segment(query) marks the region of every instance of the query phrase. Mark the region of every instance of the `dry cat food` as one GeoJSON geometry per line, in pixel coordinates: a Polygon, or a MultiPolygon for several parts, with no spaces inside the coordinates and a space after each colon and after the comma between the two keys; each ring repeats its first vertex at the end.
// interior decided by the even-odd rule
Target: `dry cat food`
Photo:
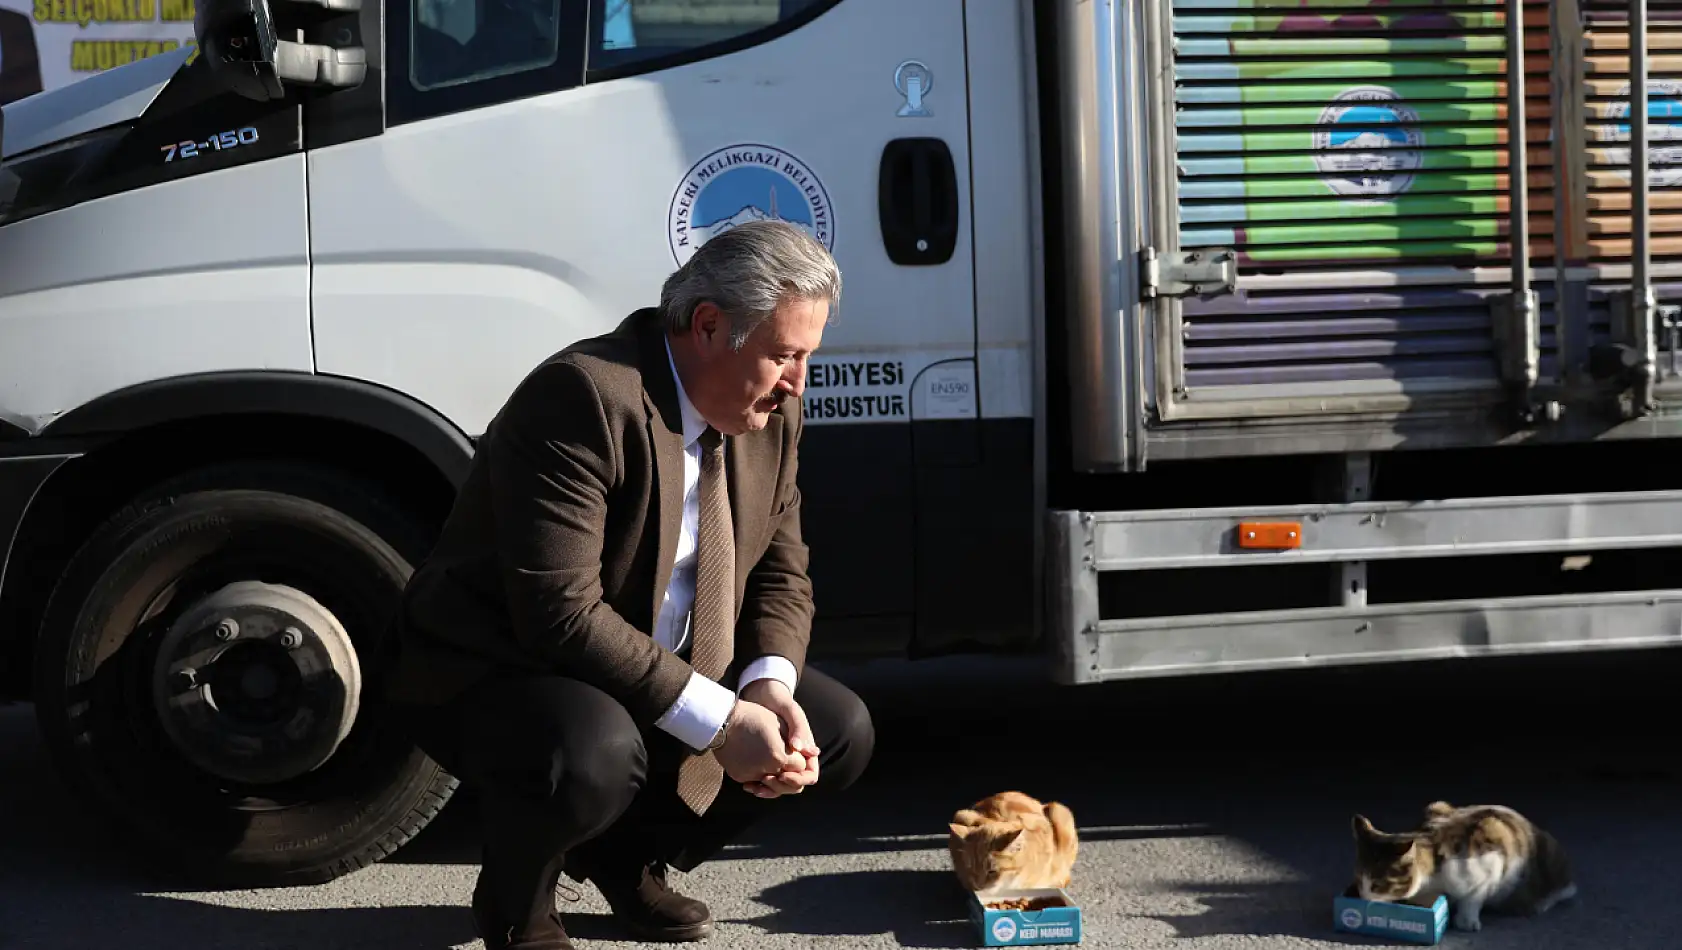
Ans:
{"type": "Polygon", "coordinates": [[[990,909],[999,910],[1036,911],[1054,907],[1065,906],[1060,898],[1051,896],[1028,898],[1014,898],[991,902],[985,905],[990,909]]]}

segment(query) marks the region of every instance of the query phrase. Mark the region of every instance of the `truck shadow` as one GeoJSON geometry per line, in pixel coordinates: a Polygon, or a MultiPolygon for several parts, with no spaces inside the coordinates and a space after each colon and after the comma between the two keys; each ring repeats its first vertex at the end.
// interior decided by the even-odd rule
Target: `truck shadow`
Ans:
{"type": "MultiPolygon", "coordinates": [[[[945,861],[946,824],[953,812],[986,793],[952,796],[906,795],[904,784],[892,778],[886,765],[849,792],[844,800],[828,802],[819,811],[790,811],[789,815],[767,817],[726,848],[720,860],[746,860],[937,851],[945,861]]],[[[1098,788],[1083,794],[1061,796],[1077,813],[1085,843],[1207,836],[1218,833],[1211,825],[1177,820],[1174,812],[1162,811],[1150,822],[1124,802],[1105,802],[1098,788]]],[[[480,836],[474,790],[459,790],[448,809],[415,839],[383,863],[395,865],[476,864],[480,855],[480,836]]]]}
{"type": "MultiPolygon", "coordinates": [[[[965,675],[944,689],[927,681],[882,682],[867,673],[824,667],[863,695],[872,710],[877,736],[874,758],[857,786],[820,806],[801,800],[749,829],[723,856],[731,860],[783,858],[946,849],[947,823],[954,811],[997,791],[1012,787],[1069,805],[1082,828],[1083,839],[1092,842],[1213,835],[1201,806],[1137,780],[1141,765],[1154,773],[1159,764],[1094,750],[1087,723],[1108,714],[1126,716],[1122,692],[1105,687],[1083,688],[1078,698],[1057,687],[1018,683],[1005,702],[987,702],[988,687],[965,675]],[[1000,755],[1000,747],[1032,749],[1032,754],[1000,755]]],[[[396,864],[455,864],[476,862],[480,851],[475,790],[464,785],[438,819],[387,861],[396,864]]],[[[1020,667],[1005,672],[1020,679],[1020,667]]]]}
{"type": "MultiPolygon", "coordinates": [[[[109,890],[86,894],[73,914],[53,913],[49,920],[31,913],[42,904],[10,885],[0,897],[0,947],[37,947],[49,950],[119,946],[129,950],[177,950],[184,946],[214,950],[446,950],[476,941],[470,917],[459,907],[428,905],[299,909],[252,909],[225,907],[183,898],[109,890]]],[[[62,901],[46,904],[62,910],[62,901]]]]}
{"type": "MultiPolygon", "coordinates": [[[[820,808],[815,799],[755,827],[719,858],[726,864],[749,862],[768,915],[740,903],[741,869],[720,871],[730,890],[715,894],[722,918],[775,944],[780,934],[872,938],[881,933],[911,947],[975,946],[977,941],[944,852],[946,822],[955,809],[1008,787],[1068,803],[1082,828],[1083,855],[1073,888],[1095,935],[1139,926],[1161,936],[1292,935],[1342,943],[1330,927],[1330,900],[1350,874],[1349,816],[1359,810],[1384,829],[1408,826],[1431,799],[1512,804],[1568,843],[1589,907],[1566,906],[1539,922],[1491,920],[1478,945],[1515,950],[1556,929],[1588,941],[1646,913],[1653,935],[1673,931],[1680,866],[1656,857],[1682,851],[1682,828],[1674,820],[1677,714],[1666,698],[1677,664],[1648,657],[1577,657],[1547,665],[1432,667],[1195,683],[1006,690],[965,679],[949,690],[923,685],[905,695],[865,688],[879,725],[877,757],[857,788],[820,808]],[[802,863],[826,855],[860,855],[840,872],[802,863]],[[1397,739],[1382,713],[1400,713],[1417,741],[1397,739]],[[1539,703],[1549,715],[1516,723],[1510,713],[1539,703]]],[[[79,948],[119,942],[136,950],[173,950],[182,943],[242,950],[394,947],[433,950],[474,941],[465,903],[478,857],[477,815],[466,795],[385,864],[333,885],[272,892],[167,896],[162,873],[101,835],[49,771],[27,707],[0,708],[0,751],[9,780],[0,784],[0,945],[79,948]],[[455,864],[445,878],[420,878],[404,865],[455,864]],[[399,907],[356,907],[381,893],[398,895],[399,907]]],[[[568,926],[582,939],[610,939],[593,903],[568,914],[568,926]]]]}

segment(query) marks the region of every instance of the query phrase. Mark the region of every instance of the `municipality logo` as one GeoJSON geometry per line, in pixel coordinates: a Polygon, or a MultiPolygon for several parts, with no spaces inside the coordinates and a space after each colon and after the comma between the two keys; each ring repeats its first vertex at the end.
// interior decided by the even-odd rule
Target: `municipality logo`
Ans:
{"type": "Polygon", "coordinates": [[[1364,922],[1364,916],[1362,911],[1357,908],[1351,907],[1345,907],[1341,913],[1341,921],[1345,927],[1352,930],[1360,928],[1364,922]]]}
{"type": "MultiPolygon", "coordinates": [[[[1648,79],[1648,118],[1649,183],[1655,187],[1672,187],[1682,180],[1682,127],[1676,123],[1682,115],[1682,83],[1667,79],[1648,79]]],[[[1611,120],[1593,131],[1599,141],[1622,143],[1605,149],[1605,161],[1616,166],[1615,174],[1627,181],[1631,174],[1630,84],[1625,81],[1613,94],[1614,100],[1598,108],[1604,119],[1611,120]]]]}
{"type": "Polygon", "coordinates": [[[672,197],[668,217],[668,234],[672,255],[681,266],[705,240],[750,221],[778,219],[802,228],[832,252],[834,241],[833,209],[827,191],[815,172],[798,158],[781,149],[761,144],[742,144],[719,149],[698,160],[685,175],[672,197]]]}
{"type": "Polygon", "coordinates": [[[1414,174],[1423,164],[1424,135],[1419,126],[1419,115],[1388,87],[1360,86],[1344,90],[1323,109],[1313,136],[1314,160],[1329,188],[1341,197],[1385,200],[1399,196],[1411,186],[1414,174]]]}
{"type": "Polygon", "coordinates": [[[1009,917],[1000,917],[995,920],[992,926],[992,932],[995,939],[1001,942],[1008,942],[1014,939],[1018,930],[1013,919],[1009,917]]]}

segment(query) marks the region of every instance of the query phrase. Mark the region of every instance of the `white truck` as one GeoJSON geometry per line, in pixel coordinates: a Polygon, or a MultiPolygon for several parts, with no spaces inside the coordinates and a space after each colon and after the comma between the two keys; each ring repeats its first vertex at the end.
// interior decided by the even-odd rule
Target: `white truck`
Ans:
{"type": "Polygon", "coordinates": [[[1457,0],[1405,7],[1355,0],[509,0],[199,0],[197,43],[8,104],[0,116],[0,670],[7,696],[33,701],[54,759],[72,785],[150,851],[230,881],[320,882],[388,856],[439,811],[456,784],[397,736],[375,695],[386,617],[448,507],[487,420],[535,362],[651,302],[663,277],[711,234],[768,215],[806,226],[842,263],[846,296],[810,371],[800,485],[818,603],[814,658],[1000,652],[1035,659],[1060,683],[1682,644],[1682,466],[1678,466],[1682,214],[1677,11],[1586,0],[1457,0]],[[1631,151],[1653,171],[1630,182],[1631,151]]]}

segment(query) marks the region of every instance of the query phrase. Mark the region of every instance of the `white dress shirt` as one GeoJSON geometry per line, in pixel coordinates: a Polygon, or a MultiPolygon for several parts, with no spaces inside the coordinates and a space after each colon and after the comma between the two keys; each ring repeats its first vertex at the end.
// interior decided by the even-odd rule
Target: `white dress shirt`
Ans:
{"type": "MultiPolygon", "coordinates": [[[[686,658],[690,644],[690,622],[695,590],[696,551],[698,532],[698,488],[701,465],[699,439],[708,426],[688,398],[673,361],[668,343],[666,348],[680,407],[684,445],[684,498],[681,523],[670,580],[656,621],[654,635],[658,644],[686,658]]],[[[693,672],[680,697],[655,724],[693,749],[703,749],[715,736],[732,708],[736,694],[708,677],[693,672]]],[[[791,661],[780,655],[766,655],[755,660],[745,668],[738,682],[737,692],[751,682],[768,678],[783,682],[792,693],[796,685],[796,671],[791,661]]]]}

